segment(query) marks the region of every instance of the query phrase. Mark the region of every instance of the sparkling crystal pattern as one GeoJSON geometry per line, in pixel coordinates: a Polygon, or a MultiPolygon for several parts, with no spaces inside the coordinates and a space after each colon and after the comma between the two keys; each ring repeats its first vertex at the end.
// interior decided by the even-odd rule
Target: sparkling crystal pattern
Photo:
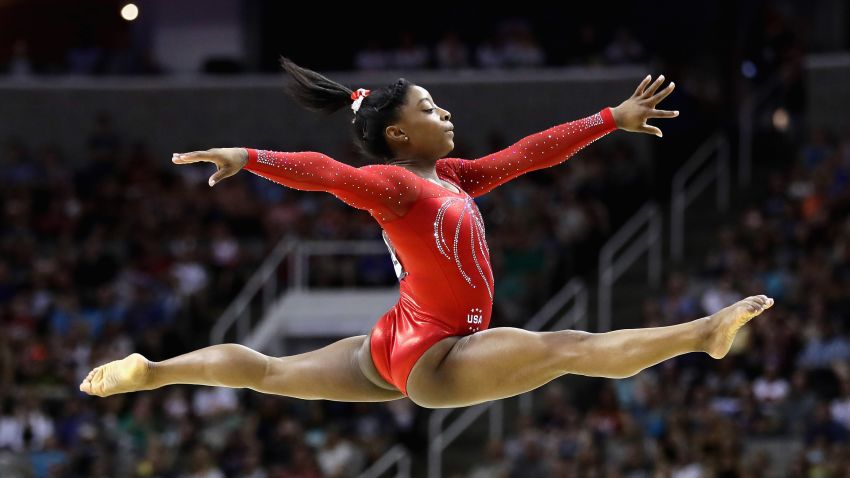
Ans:
{"type": "Polygon", "coordinates": [[[476,252],[476,246],[481,253],[485,267],[490,273],[489,250],[486,244],[486,238],[480,212],[472,199],[468,195],[466,198],[450,197],[444,200],[437,212],[434,224],[434,238],[437,249],[446,259],[453,260],[460,275],[469,286],[476,289],[476,285],[464,268],[459,250],[463,221],[466,216],[470,224],[469,231],[469,243],[472,260],[492,301],[493,298],[493,289],[485,274],[476,252]],[[444,223],[446,212],[451,205],[457,203],[463,203],[455,226],[451,248],[449,248],[444,232],[444,223]]]}

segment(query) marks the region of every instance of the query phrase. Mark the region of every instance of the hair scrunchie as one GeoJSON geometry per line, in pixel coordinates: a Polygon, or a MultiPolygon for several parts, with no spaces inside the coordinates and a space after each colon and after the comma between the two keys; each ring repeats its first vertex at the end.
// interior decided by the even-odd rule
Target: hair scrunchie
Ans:
{"type": "Polygon", "coordinates": [[[361,88],[351,93],[351,98],[353,101],[351,108],[356,115],[364,98],[370,95],[370,90],[361,88]]]}

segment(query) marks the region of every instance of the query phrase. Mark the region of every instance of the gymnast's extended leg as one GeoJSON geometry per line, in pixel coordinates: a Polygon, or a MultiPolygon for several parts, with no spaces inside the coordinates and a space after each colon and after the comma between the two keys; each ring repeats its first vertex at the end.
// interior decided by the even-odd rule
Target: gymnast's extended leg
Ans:
{"type": "Polygon", "coordinates": [[[89,394],[101,396],[153,389],[172,384],[189,384],[252,389],[261,392],[305,399],[321,399],[356,402],[378,402],[403,398],[401,392],[380,387],[367,379],[359,364],[358,355],[363,353],[364,340],[368,341],[368,336],[358,336],[344,339],[310,352],[277,358],[267,356],[239,344],[226,344],[214,345],[159,362],[151,362],[139,354],[132,354],[124,359],[108,363],[92,370],[80,385],[80,390],[89,394]]]}
{"type": "Polygon", "coordinates": [[[460,407],[508,397],[535,389],[560,376],[570,373],[596,377],[625,378],[667,359],[689,352],[706,352],[716,359],[725,356],[739,328],[772,305],[774,301],[764,296],[753,296],[736,303],[708,317],[681,324],[665,327],[620,330],[598,334],[569,330],[540,333],[505,327],[489,329],[459,339],[452,337],[443,340],[430,348],[415,365],[408,380],[408,395],[415,403],[428,408],[460,407]]]}

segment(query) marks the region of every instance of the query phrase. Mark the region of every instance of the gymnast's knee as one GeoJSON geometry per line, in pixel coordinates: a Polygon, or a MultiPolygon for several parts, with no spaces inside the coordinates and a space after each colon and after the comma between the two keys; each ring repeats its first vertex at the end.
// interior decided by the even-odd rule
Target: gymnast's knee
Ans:
{"type": "Polygon", "coordinates": [[[445,380],[439,378],[437,370],[418,370],[415,377],[410,377],[407,383],[407,395],[410,400],[416,404],[424,408],[446,408],[455,406],[451,404],[455,401],[451,385],[445,380]]]}
{"type": "Polygon", "coordinates": [[[463,406],[458,400],[452,399],[450,395],[443,394],[443,395],[438,394],[435,396],[428,396],[421,394],[412,394],[408,390],[408,398],[417,405],[424,408],[434,409],[447,408],[453,408],[463,406]]]}
{"type": "Polygon", "coordinates": [[[588,355],[591,351],[593,337],[597,334],[583,331],[571,330],[558,330],[560,331],[546,332],[543,333],[552,357],[557,357],[557,368],[566,373],[574,373],[577,368],[578,363],[583,360],[587,360],[588,355]]]}
{"type": "Polygon", "coordinates": [[[409,381],[407,385],[407,395],[410,400],[421,407],[432,409],[465,407],[488,401],[490,399],[483,399],[479,390],[470,390],[468,384],[464,386],[453,382],[450,378],[440,374],[438,370],[430,373],[428,378],[423,378],[421,373],[415,382],[409,381]]]}

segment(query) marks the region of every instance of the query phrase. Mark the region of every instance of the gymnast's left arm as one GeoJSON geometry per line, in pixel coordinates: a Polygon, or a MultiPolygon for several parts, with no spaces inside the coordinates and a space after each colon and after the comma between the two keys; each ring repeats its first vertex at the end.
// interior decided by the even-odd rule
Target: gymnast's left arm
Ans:
{"type": "Polygon", "coordinates": [[[446,158],[438,160],[437,167],[450,174],[454,173],[462,188],[473,197],[479,196],[508,181],[528,172],[560,164],[588,145],[618,128],[627,131],[651,134],[661,137],[662,133],[657,127],[646,124],[649,118],[672,118],[678,116],[678,111],[655,110],[655,106],[673,91],[675,84],[671,82],[666,88],[656,93],[665,78],[661,75],[650,85],[650,75],[643,79],[632,96],[616,107],[607,107],[595,114],[582,119],[558,125],[538,133],[533,134],[498,152],[473,160],[446,158]]]}

